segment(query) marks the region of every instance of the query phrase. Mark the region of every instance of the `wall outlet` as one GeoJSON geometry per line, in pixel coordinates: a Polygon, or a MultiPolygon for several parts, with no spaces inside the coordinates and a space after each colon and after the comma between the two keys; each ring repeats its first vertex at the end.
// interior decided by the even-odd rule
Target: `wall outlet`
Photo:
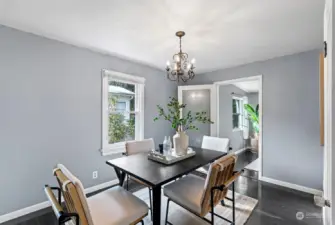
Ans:
{"type": "Polygon", "coordinates": [[[93,176],[93,179],[97,179],[98,177],[98,171],[94,171],[93,174],[92,178],[93,176]]]}

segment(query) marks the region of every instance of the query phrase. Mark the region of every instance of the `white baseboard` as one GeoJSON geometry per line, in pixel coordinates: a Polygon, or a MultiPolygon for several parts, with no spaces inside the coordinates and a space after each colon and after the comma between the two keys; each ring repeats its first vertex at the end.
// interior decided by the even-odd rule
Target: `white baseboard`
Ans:
{"type": "Polygon", "coordinates": [[[114,179],[114,180],[107,182],[97,185],[85,189],[85,193],[87,194],[103,189],[113,185],[115,185],[119,183],[119,180],[118,179],[114,179]]]}
{"type": "Polygon", "coordinates": [[[249,148],[241,148],[243,149],[235,150],[234,152],[234,150],[230,152],[227,153],[235,153],[233,154],[238,155],[242,153],[248,149],[249,148]]]}
{"type": "Polygon", "coordinates": [[[277,180],[263,176],[258,179],[260,180],[269,183],[275,184],[281,186],[296,190],[312,194],[314,195],[323,196],[323,191],[311,188],[305,187],[306,186],[301,186],[299,185],[286,182],[277,180]]]}
{"type": "Polygon", "coordinates": [[[49,207],[50,205],[49,201],[44,201],[46,202],[39,203],[22,209],[16,210],[18,211],[11,212],[7,214],[1,215],[0,218],[0,224],[5,222],[31,213],[49,207]]]}
{"type": "MultiPolygon", "coordinates": [[[[50,206],[51,206],[49,201],[45,201],[28,207],[11,212],[0,216],[0,224],[25,215],[41,210],[50,206]]],[[[94,186],[85,189],[86,194],[94,192],[113,185],[118,184],[119,181],[116,179],[111,181],[94,186]]]]}

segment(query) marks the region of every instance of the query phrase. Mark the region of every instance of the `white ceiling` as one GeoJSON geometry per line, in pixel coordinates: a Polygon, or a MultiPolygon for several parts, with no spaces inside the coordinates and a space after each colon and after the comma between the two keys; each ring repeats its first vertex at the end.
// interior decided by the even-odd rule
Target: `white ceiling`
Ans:
{"type": "Polygon", "coordinates": [[[183,48],[190,56],[197,58],[197,72],[209,71],[309,50],[317,48],[322,46],[324,0],[198,0],[85,0],[0,0],[0,24],[94,50],[141,62],[164,70],[166,63],[178,49],[178,40],[174,35],[177,30],[184,30],[186,34],[183,43],[183,48]]]}
{"type": "Polygon", "coordinates": [[[254,93],[259,92],[260,86],[259,81],[257,80],[254,80],[250,81],[246,81],[233,83],[233,85],[234,85],[244,91],[250,93],[254,93]]]}

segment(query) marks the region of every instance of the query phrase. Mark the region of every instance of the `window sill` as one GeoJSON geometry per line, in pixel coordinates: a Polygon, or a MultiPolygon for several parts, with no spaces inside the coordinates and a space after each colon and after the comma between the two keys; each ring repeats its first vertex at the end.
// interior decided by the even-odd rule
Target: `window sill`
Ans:
{"type": "Polygon", "coordinates": [[[239,128],[235,128],[231,131],[236,132],[242,131],[243,130],[239,128]]]}
{"type": "Polygon", "coordinates": [[[102,156],[107,156],[112,155],[125,153],[125,151],[124,147],[119,147],[121,148],[104,148],[100,150],[102,156]]]}

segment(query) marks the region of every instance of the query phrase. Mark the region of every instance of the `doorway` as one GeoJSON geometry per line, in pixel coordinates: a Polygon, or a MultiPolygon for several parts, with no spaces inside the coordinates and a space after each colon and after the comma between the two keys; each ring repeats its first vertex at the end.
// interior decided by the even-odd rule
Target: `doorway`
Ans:
{"type": "MultiPolygon", "coordinates": [[[[248,77],[233,80],[221,81],[206,85],[187,85],[178,87],[178,101],[182,104],[187,104],[187,109],[198,111],[206,111],[210,117],[214,124],[204,124],[199,131],[189,132],[190,144],[192,146],[200,147],[204,135],[229,139],[231,149],[236,154],[240,154],[247,151],[251,154],[250,161],[244,160],[247,163],[242,167],[257,173],[252,173],[255,178],[262,179],[262,139],[263,135],[262,122],[262,75],[258,76],[248,77]],[[244,104],[249,104],[255,112],[258,107],[258,125],[253,124],[245,108],[244,104]],[[255,134],[257,130],[257,136],[255,134]]],[[[183,115],[188,112],[181,112],[183,115]]]]}
{"type": "Polygon", "coordinates": [[[216,129],[218,137],[228,137],[230,141],[230,146],[235,153],[244,159],[240,161],[239,167],[246,169],[246,172],[251,176],[260,179],[262,178],[262,139],[263,135],[262,122],[262,75],[216,82],[214,84],[216,92],[216,117],[216,129]]]}

